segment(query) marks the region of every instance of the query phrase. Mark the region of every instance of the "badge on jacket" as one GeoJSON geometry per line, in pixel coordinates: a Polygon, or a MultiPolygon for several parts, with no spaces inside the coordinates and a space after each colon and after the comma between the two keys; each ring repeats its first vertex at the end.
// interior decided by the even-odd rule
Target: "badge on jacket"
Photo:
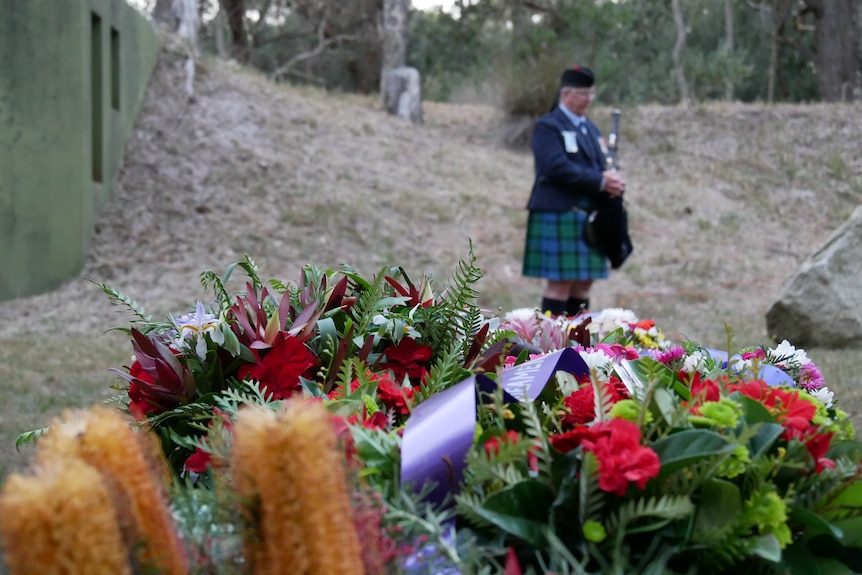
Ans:
{"type": "Polygon", "coordinates": [[[572,131],[563,131],[561,132],[564,142],[565,149],[567,153],[578,153],[578,148],[576,136],[576,133],[572,131]]]}

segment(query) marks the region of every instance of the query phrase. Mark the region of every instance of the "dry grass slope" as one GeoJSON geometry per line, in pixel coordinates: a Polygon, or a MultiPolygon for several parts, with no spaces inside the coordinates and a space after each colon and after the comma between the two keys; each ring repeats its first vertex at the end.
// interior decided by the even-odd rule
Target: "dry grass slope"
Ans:
{"type": "MultiPolygon", "coordinates": [[[[386,265],[402,265],[411,274],[432,273],[441,288],[472,241],[483,273],[481,302],[487,307],[504,309],[537,304],[542,283],[519,276],[526,201],[532,180],[532,158],[527,152],[507,150],[498,145],[505,121],[492,109],[476,106],[425,103],[425,125],[415,127],[382,113],[376,99],[273,84],[254,73],[217,61],[200,62],[193,103],[184,99],[181,64],[167,51],[159,64],[115,186],[116,196],[100,219],[82,276],[52,293],[0,303],[0,374],[4,400],[0,409],[0,480],[28,459],[10,444],[18,432],[46,425],[63,407],[82,406],[113,396],[107,367],[125,364],[132,349],[121,335],[104,331],[125,321],[87,276],[116,286],[156,315],[184,312],[196,297],[207,296],[198,283],[199,271],[220,270],[249,253],[271,277],[294,281],[306,262],[335,268],[344,261],[369,274],[386,265]]],[[[763,317],[782,282],[862,202],[862,160],[856,152],[862,136],[860,105],[780,105],[705,104],[688,110],[648,106],[623,110],[620,159],[628,174],[630,217],[636,251],[625,267],[595,289],[592,308],[623,306],[656,320],[671,337],[694,339],[719,348],[726,345],[725,323],[734,328],[736,345],[769,342],[763,317]]],[[[810,350],[851,410],[860,407],[859,381],[853,368],[862,355],[810,350]]],[[[610,124],[610,108],[596,108],[592,115],[601,127],[610,124]]]]}

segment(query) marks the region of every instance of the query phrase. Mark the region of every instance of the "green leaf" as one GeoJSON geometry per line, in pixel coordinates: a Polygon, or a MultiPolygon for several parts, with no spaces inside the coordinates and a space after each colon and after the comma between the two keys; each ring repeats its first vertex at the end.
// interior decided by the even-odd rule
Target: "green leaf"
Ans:
{"type": "Polygon", "coordinates": [[[843,538],[843,534],[842,530],[822,517],[807,509],[799,507],[795,507],[790,510],[789,517],[790,521],[804,525],[804,539],[807,540],[822,534],[827,534],[839,541],[843,538]]]}
{"type": "Polygon", "coordinates": [[[239,356],[241,351],[239,341],[233,330],[226,324],[221,329],[224,339],[222,346],[225,349],[234,357],[239,356]]]}
{"type": "Polygon", "coordinates": [[[658,410],[660,414],[667,424],[672,425],[674,421],[674,417],[676,413],[677,403],[672,394],[666,389],[659,388],[654,391],[653,398],[653,404],[658,410]]]}
{"type": "Polygon", "coordinates": [[[554,495],[548,486],[534,479],[527,479],[506,488],[488,497],[476,511],[481,517],[508,533],[522,539],[531,545],[541,549],[547,545],[547,536],[549,511],[554,499],[554,495]]]}
{"type": "Polygon", "coordinates": [[[321,355],[321,359],[324,363],[328,362],[338,346],[339,337],[336,325],[333,319],[329,317],[325,317],[318,320],[316,325],[319,333],[321,355]]]}
{"type": "Polygon", "coordinates": [[[859,461],[862,457],[862,442],[846,440],[835,444],[828,450],[827,457],[836,461],[840,459],[844,458],[850,461],[859,461]]]}
{"type": "Polygon", "coordinates": [[[862,517],[853,517],[846,519],[833,521],[832,525],[843,532],[842,544],[846,547],[852,547],[862,550],[862,517]]]}
{"type": "Polygon", "coordinates": [[[764,423],[758,427],[757,431],[748,443],[748,448],[753,459],[768,451],[783,432],[784,428],[781,424],[773,423],[764,423]]]}
{"type": "Polygon", "coordinates": [[[737,398],[743,409],[744,417],[747,423],[751,424],[758,423],[776,423],[775,419],[766,408],[759,402],[749,397],[740,394],[737,398]]]}
{"type": "Polygon", "coordinates": [[[841,516],[846,516],[848,511],[862,511],[862,481],[857,481],[844,489],[837,495],[829,500],[826,508],[822,510],[827,517],[836,515],[841,516]]]}
{"type": "Polygon", "coordinates": [[[19,450],[21,446],[29,444],[35,444],[40,436],[44,434],[50,430],[50,427],[46,427],[39,429],[33,430],[19,434],[15,441],[16,450],[19,450]]]}
{"type": "Polygon", "coordinates": [[[718,479],[709,479],[701,486],[701,501],[699,505],[693,529],[695,540],[700,541],[709,540],[711,534],[725,529],[737,521],[742,511],[742,498],[738,487],[729,481],[718,479]]]}
{"type": "Polygon", "coordinates": [[[782,557],[782,553],[780,544],[777,538],[774,534],[770,533],[753,538],[754,545],[751,549],[751,554],[758,556],[768,561],[776,563],[780,562],[782,557]]]}
{"type": "Polygon", "coordinates": [[[726,438],[713,431],[704,429],[688,429],[673,434],[655,441],[651,447],[658,455],[661,462],[660,476],[664,476],[688,465],[711,456],[719,455],[734,447],[726,438]]]}
{"type": "MultiPolygon", "coordinates": [[[[650,381],[658,380],[660,384],[660,388],[668,389],[674,386],[677,381],[677,377],[674,371],[669,367],[649,357],[643,357],[638,359],[629,361],[628,365],[641,382],[644,382],[648,388],[650,381]]],[[[686,388],[684,398],[688,399],[689,394],[686,388]]]]}

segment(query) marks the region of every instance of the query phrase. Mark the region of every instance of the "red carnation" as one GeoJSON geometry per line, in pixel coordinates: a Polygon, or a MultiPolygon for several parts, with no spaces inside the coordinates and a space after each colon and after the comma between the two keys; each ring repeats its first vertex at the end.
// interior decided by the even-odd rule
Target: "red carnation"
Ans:
{"type": "Polygon", "coordinates": [[[259,361],[255,364],[249,364],[241,366],[238,371],[238,376],[242,379],[252,379],[260,382],[265,393],[271,394],[274,400],[284,399],[301,390],[300,377],[313,368],[316,364],[315,358],[302,341],[297,338],[279,331],[272,346],[261,359],[257,350],[252,350],[259,361]]]}
{"type": "Polygon", "coordinates": [[[648,481],[658,475],[660,468],[660,461],[657,455],[652,449],[640,445],[641,435],[640,429],[635,423],[622,419],[613,419],[606,422],[599,422],[589,427],[581,426],[567,433],[554,435],[549,438],[551,445],[556,449],[564,453],[581,446],[584,450],[593,452],[599,462],[599,487],[604,491],[624,496],[630,482],[642,490],[648,481]]]}
{"type": "Polygon", "coordinates": [[[403,415],[409,414],[414,393],[414,389],[410,387],[404,387],[392,381],[387,374],[375,374],[374,379],[377,379],[377,397],[387,408],[392,409],[403,415]]]}
{"type": "MultiPolygon", "coordinates": [[[[594,388],[589,380],[589,376],[584,376],[582,386],[563,400],[563,404],[566,410],[563,416],[563,428],[570,428],[591,422],[595,419],[595,397],[594,388]]],[[[611,403],[615,403],[629,396],[623,383],[613,375],[608,382],[601,384],[606,399],[611,403]]]]}
{"type": "Polygon", "coordinates": [[[427,373],[427,369],[420,364],[427,362],[432,357],[432,348],[426,345],[420,345],[412,338],[406,337],[397,344],[387,347],[383,352],[387,361],[379,366],[383,369],[387,369],[392,371],[397,381],[403,381],[406,374],[412,381],[422,381],[427,373]]]}
{"type": "Polygon", "coordinates": [[[799,392],[786,390],[776,387],[769,386],[766,382],[759,380],[753,380],[731,386],[731,391],[738,391],[744,395],[756,400],[765,406],[785,428],[783,436],[786,439],[800,438],[808,435],[813,430],[812,419],[816,413],[816,408],[814,404],[800,397],[799,392]]]}
{"type": "Polygon", "coordinates": [[[511,430],[507,430],[503,436],[496,436],[492,437],[485,442],[484,447],[487,456],[495,455],[499,454],[501,444],[517,444],[520,437],[516,431],[511,430]]]}

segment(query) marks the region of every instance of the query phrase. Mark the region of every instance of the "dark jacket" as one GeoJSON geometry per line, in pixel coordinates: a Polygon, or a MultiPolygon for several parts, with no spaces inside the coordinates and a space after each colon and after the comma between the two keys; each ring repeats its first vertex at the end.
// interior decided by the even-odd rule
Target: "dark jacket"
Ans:
{"type": "Polygon", "coordinates": [[[532,141],[536,177],[527,208],[531,210],[560,212],[569,210],[576,206],[586,210],[592,209],[599,198],[602,176],[605,165],[605,156],[599,144],[600,132],[590,120],[586,119],[587,134],[576,128],[560,108],[556,107],[550,112],[539,119],[535,126],[532,141]],[[577,150],[567,152],[563,132],[574,132],[577,150]]]}

